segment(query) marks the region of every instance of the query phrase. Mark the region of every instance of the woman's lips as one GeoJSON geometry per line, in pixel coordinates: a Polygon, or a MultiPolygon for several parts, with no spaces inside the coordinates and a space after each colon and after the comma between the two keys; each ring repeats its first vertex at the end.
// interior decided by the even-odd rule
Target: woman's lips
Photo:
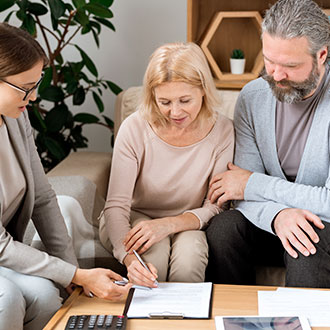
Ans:
{"type": "Polygon", "coordinates": [[[185,116],[184,118],[180,118],[176,119],[177,118],[171,118],[172,122],[173,120],[174,122],[179,124],[183,122],[186,118],[185,116]]]}

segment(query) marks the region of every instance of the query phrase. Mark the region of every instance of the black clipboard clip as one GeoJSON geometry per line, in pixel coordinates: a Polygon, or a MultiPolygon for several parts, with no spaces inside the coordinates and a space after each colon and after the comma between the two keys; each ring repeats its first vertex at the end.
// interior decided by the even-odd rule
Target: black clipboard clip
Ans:
{"type": "Polygon", "coordinates": [[[151,319],[182,319],[184,318],[184,314],[182,313],[176,313],[170,312],[164,311],[166,312],[157,312],[149,313],[148,316],[151,319]]]}

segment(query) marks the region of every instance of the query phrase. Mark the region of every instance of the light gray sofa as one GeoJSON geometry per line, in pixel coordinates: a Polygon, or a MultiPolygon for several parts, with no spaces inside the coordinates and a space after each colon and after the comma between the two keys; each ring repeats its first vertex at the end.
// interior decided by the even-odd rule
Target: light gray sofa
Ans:
{"type": "MultiPolygon", "coordinates": [[[[103,247],[100,243],[98,235],[98,216],[103,207],[106,196],[111,163],[111,153],[89,152],[77,152],[71,154],[53,169],[47,175],[58,197],[59,203],[70,233],[73,238],[74,246],[79,262],[82,267],[92,267],[97,266],[108,267],[120,273],[125,274],[125,268],[114,259],[103,247]]],[[[133,87],[124,91],[117,96],[115,110],[115,135],[121,123],[128,115],[135,111],[141,95],[141,87],[133,87]]],[[[268,267],[264,267],[257,270],[257,283],[261,285],[284,285],[284,268],[268,267]]],[[[237,91],[226,91],[219,91],[222,102],[219,111],[232,119],[236,100],[239,92],[237,91]]],[[[42,248],[36,234],[32,240],[32,245],[42,248]]]]}

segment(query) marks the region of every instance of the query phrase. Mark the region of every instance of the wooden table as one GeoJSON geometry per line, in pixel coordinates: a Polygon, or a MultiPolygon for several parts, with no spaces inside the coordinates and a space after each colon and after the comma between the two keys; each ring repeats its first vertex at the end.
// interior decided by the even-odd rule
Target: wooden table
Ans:
{"type": "MultiPolygon", "coordinates": [[[[213,289],[212,310],[212,319],[202,320],[160,320],[138,319],[129,319],[127,323],[127,330],[147,330],[178,329],[182,330],[187,329],[195,330],[199,329],[211,329],[215,330],[215,324],[214,317],[217,315],[257,315],[258,311],[257,300],[257,290],[276,290],[276,287],[256,286],[220,285],[214,285],[213,289]]],[[[122,315],[124,307],[124,302],[115,303],[97,298],[89,298],[85,296],[81,289],[76,289],[72,295],[67,300],[60,310],[53,317],[43,330],[63,330],[70,315],[81,314],[107,314],[122,315]]],[[[325,330],[330,328],[319,328],[313,327],[314,330],[319,329],[325,330]]]]}

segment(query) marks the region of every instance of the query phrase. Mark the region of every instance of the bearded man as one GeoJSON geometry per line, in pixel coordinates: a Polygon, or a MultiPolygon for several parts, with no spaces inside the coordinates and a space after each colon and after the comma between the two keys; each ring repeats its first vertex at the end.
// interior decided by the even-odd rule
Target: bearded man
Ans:
{"type": "Polygon", "coordinates": [[[242,89],[236,105],[234,120],[236,136],[235,165],[228,163],[228,171],[216,175],[210,183],[209,199],[221,205],[233,199],[235,210],[224,212],[213,218],[207,232],[210,253],[207,279],[217,283],[244,284],[255,284],[255,265],[286,265],[286,286],[323,287],[330,288],[330,90],[329,57],[330,35],[330,22],[319,6],[312,0],[279,0],[266,13],[262,27],[262,44],[265,67],[262,77],[251,82],[242,89]]]}

